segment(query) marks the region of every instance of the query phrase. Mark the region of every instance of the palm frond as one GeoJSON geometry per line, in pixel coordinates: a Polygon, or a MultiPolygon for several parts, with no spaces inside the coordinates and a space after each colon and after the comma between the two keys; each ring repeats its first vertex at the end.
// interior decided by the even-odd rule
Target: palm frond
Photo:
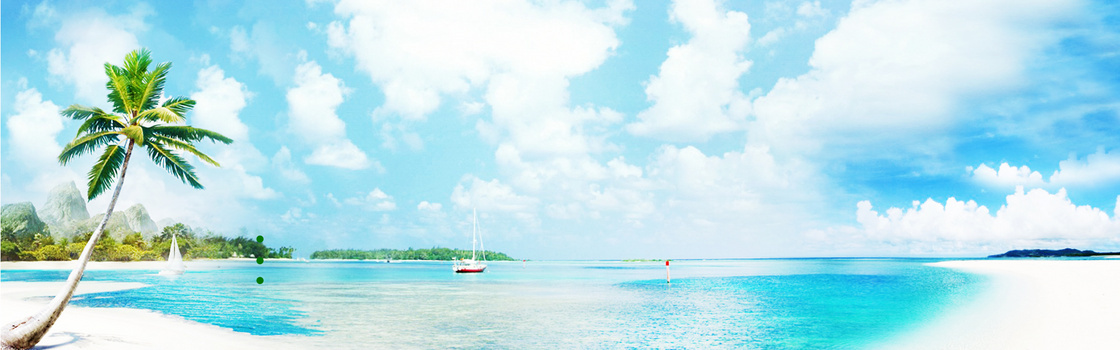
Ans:
{"type": "Polygon", "coordinates": [[[76,137],[86,134],[100,133],[106,131],[112,131],[121,129],[127,126],[120,117],[110,114],[104,114],[95,116],[88,119],[81,125],[79,127],[76,134],[76,137]]]}
{"type": "Polygon", "coordinates": [[[96,107],[73,104],[61,112],[61,115],[76,120],[85,120],[94,116],[108,114],[101,109],[96,107]]]}
{"type": "Polygon", "coordinates": [[[125,158],[125,150],[121,147],[117,145],[110,145],[95,164],[88,174],[88,185],[87,200],[92,200],[99,195],[112,186],[116,179],[119,169],[124,162],[125,158]]]}
{"type": "Polygon", "coordinates": [[[161,106],[155,108],[144,110],[138,117],[140,121],[171,123],[185,122],[185,118],[177,114],[170,109],[161,106]]]}
{"type": "Polygon", "coordinates": [[[149,142],[158,143],[164,146],[176,149],[190,153],[202,160],[216,167],[220,167],[220,164],[207,155],[198,150],[191,144],[177,140],[157,135],[149,142]]]}
{"type": "Polygon", "coordinates": [[[163,90],[167,74],[172,64],[166,62],[157,65],[151,72],[147,72],[141,79],[142,85],[142,93],[137,96],[139,100],[137,104],[141,110],[147,110],[157,106],[163,90]]]}
{"type": "Polygon", "coordinates": [[[131,77],[138,77],[147,72],[148,68],[152,61],[151,58],[151,53],[147,48],[142,48],[137,50],[134,50],[125,56],[124,67],[128,72],[131,77]]]}
{"type": "Polygon", "coordinates": [[[180,117],[184,117],[186,114],[192,110],[196,103],[196,101],[185,97],[178,96],[168,99],[161,107],[167,108],[175,113],[180,117]]]}
{"type": "Polygon", "coordinates": [[[120,134],[118,131],[105,131],[86,135],[73,140],[63,148],[58,157],[60,164],[65,165],[74,158],[91,152],[103,146],[117,141],[120,134]]]}
{"type": "Polygon", "coordinates": [[[206,139],[210,139],[211,141],[218,142],[225,144],[229,144],[234,141],[216,132],[204,129],[187,126],[155,126],[148,129],[154,134],[181,141],[191,143],[206,139]]]}
{"type": "Polygon", "coordinates": [[[138,125],[132,125],[121,130],[120,133],[126,136],[134,142],[140,146],[144,145],[146,140],[144,131],[142,127],[138,125]]]}
{"type": "Polygon", "coordinates": [[[161,144],[153,142],[148,144],[146,148],[150,157],[155,163],[163,168],[177,178],[197,189],[204,189],[199,181],[193,167],[183,158],[171,151],[164,148],[161,144]]]}
{"type": "Polygon", "coordinates": [[[109,80],[106,84],[107,89],[110,91],[107,97],[114,106],[114,112],[124,114],[130,114],[133,109],[131,103],[132,87],[127,75],[127,71],[123,68],[107,63],[105,63],[105,70],[109,80]]]}

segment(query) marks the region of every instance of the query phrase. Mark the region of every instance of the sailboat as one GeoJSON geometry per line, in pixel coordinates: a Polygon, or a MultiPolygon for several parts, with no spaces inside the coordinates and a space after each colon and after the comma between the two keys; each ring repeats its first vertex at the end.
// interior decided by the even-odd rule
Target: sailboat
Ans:
{"type": "Polygon", "coordinates": [[[160,275],[182,275],[185,271],[185,266],[184,266],[175,235],[173,235],[170,251],[167,259],[168,263],[167,267],[159,272],[160,275]]]}
{"type": "Polygon", "coordinates": [[[473,214],[472,245],[472,254],[471,259],[462,259],[453,263],[453,271],[457,273],[483,273],[487,266],[480,261],[476,260],[476,246],[481,246],[482,250],[482,260],[485,260],[485,254],[484,245],[482,245],[477,217],[477,213],[476,210],[473,214]]]}

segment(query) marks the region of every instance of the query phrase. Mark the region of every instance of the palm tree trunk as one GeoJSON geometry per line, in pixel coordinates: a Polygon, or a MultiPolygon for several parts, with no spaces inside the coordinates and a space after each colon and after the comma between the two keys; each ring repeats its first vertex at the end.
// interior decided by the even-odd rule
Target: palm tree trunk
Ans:
{"type": "Polygon", "coordinates": [[[87,264],[97,242],[102,235],[105,227],[112,214],[123,184],[134,143],[130,139],[123,164],[118,177],[116,187],[104,217],[85,246],[80,256],[78,265],[71,273],[65,285],[46,307],[37,314],[5,326],[0,331],[0,349],[29,349],[39,342],[60,315],[67,305],[83,275],[87,264]]]}

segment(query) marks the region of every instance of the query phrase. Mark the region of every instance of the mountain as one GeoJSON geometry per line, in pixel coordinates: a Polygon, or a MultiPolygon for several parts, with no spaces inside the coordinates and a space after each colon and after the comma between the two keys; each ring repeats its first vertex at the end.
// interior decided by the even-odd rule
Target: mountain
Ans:
{"type": "Polygon", "coordinates": [[[157,234],[159,230],[154,220],[149,215],[145,207],[140,204],[136,204],[125,211],[121,213],[124,218],[127,222],[129,228],[135,232],[141,232],[145,238],[149,238],[157,234]]]}
{"type": "MultiPolygon", "coordinates": [[[[144,238],[149,238],[158,234],[158,229],[154,221],[151,219],[146,210],[141,204],[136,204],[126,210],[114,212],[106,225],[105,231],[116,240],[121,240],[126,236],[134,232],[140,232],[144,238]]],[[[98,225],[103,218],[105,214],[98,214],[84,222],[91,232],[98,225]]]]}
{"type": "Polygon", "coordinates": [[[53,235],[58,239],[72,236],[80,232],[92,230],[85,222],[90,219],[85,200],[75,183],[71,182],[60,184],[52,189],[42,210],[42,220],[50,226],[53,235]]]}
{"type": "Polygon", "coordinates": [[[29,202],[23,202],[0,206],[0,221],[3,231],[11,232],[18,239],[33,238],[34,234],[48,232],[48,227],[38,216],[34,206],[29,202]]]}

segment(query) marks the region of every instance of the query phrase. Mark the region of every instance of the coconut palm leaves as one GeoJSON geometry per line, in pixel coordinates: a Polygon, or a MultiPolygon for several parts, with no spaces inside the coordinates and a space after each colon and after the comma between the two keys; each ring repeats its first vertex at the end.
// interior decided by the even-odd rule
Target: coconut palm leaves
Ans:
{"type": "Polygon", "coordinates": [[[195,101],[184,97],[172,97],[159,104],[167,74],[171,66],[170,62],[158,64],[149,70],[152,64],[149,50],[144,49],[130,52],[125,58],[123,67],[105,63],[105,72],[109,79],[106,85],[109,90],[108,98],[114,107],[111,113],[98,108],[73,104],[62,112],[63,116],[83,121],[77,132],[75,139],[65,146],[58,158],[61,164],[66,165],[75,158],[104,148],[103,152],[88,174],[87,198],[91,200],[112,187],[122,166],[129,160],[133,146],[145,147],[149,157],[158,165],[183,182],[199,189],[203,188],[192,166],[178,153],[185,152],[215,166],[219,166],[218,162],[195,148],[194,143],[207,140],[229,144],[233,140],[213,131],[177,124],[185,122],[185,115],[194,108],[195,101]]]}

